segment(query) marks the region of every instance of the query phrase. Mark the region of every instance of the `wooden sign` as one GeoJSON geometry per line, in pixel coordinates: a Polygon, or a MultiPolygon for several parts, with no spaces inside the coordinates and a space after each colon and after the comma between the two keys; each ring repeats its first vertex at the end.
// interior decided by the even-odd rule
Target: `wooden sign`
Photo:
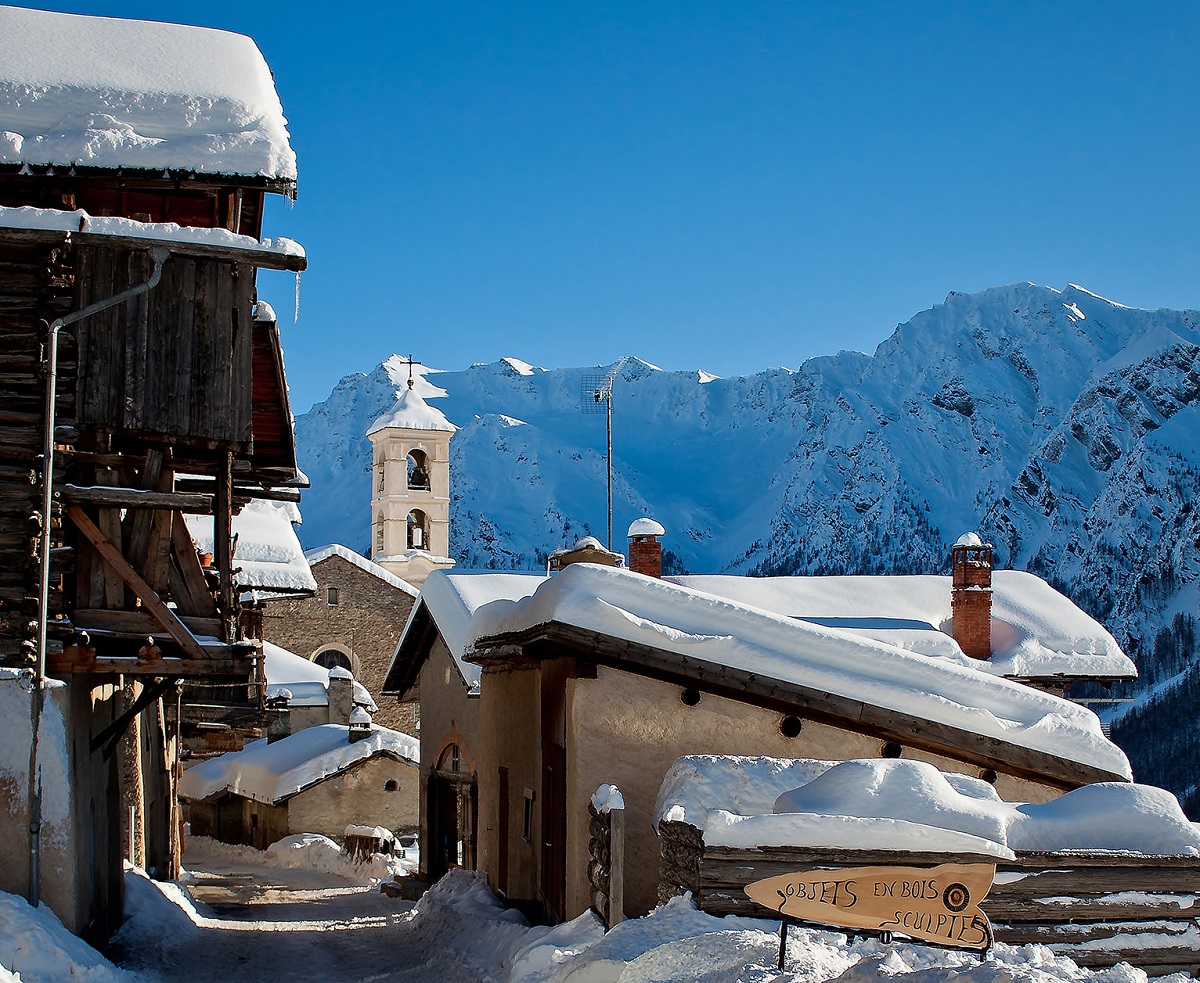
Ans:
{"type": "Polygon", "coordinates": [[[992,939],[990,923],[978,905],[990,890],[995,872],[994,864],[946,864],[931,868],[901,867],[852,867],[804,871],[767,878],[748,885],[744,892],[754,901],[792,919],[846,928],[899,934],[948,946],[982,950],[990,947],[992,939]]]}

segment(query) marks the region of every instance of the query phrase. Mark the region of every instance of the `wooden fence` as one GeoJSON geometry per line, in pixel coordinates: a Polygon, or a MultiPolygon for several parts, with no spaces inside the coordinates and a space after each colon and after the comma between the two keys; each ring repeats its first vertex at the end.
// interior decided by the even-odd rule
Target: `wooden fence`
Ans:
{"type": "MultiPolygon", "coordinates": [[[[1015,861],[998,863],[995,884],[981,906],[993,923],[996,940],[1016,945],[1039,942],[1087,967],[1104,967],[1125,961],[1155,976],[1178,971],[1200,976],[1200,858],[1139,856],[1120,853],[1020,853],[1015,861]]],[[[822,868],[891,865],[930,867],[943,863],[995,863],[995,858],[979,855],[798,848],[738,849],[704,845],[699,831],[685,823],[661,823],[663,858],[659,895],[662,900],[691,890],[701,910],[717,915],[767,916],[766,910],[748,899],[742,890],[749,883],[778,874],[822,868]]]]}

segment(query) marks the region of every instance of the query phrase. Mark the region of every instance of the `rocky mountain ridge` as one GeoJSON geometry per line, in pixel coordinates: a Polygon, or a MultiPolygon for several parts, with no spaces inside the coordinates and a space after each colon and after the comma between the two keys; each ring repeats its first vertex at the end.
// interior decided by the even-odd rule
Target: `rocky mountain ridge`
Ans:
{"type": "MultiPolygon", "coordinates": [[[[1196,511],[1200,464],[1200,312],[1130,310],[1073,285],[1063,290],[1017,283],[970,294],[956,293],[902,325],[870,355],[846,352],[744,377],[720,380],[703,371],[664,371],[634,358],[624,362],[613,385],[614,547],[620,549],[628,522],[646,513],[664,523],[670,564],[677,570],[754,574],[944,572],[950,544],[964,531],[976,529],[996,544],[998,564],[1037,571],[1102,620],[1138,662],[1143,676],[1131,694],[1186,672],[1196,659],[1194,633],[1188,634],[1200,582],[1200,531],[1196,511]]],[[[453,372],[424,372],[419,390],[461,428],[452,442],[452,552],[466,567],[540,569],[547,553],[588,533],[606,538],[604,418],[586,411],[590,389],[608,367],[540,369],[514,358],[453,372]]],[[[330,397],[296,420],[301,465],[314,482],[303,503],[305,545],[339,541],[362,551],[368,544],[371,458],[366,428],[391,405],[408,369],[393,357],[366,374],[343,378],[330,397]]]]}

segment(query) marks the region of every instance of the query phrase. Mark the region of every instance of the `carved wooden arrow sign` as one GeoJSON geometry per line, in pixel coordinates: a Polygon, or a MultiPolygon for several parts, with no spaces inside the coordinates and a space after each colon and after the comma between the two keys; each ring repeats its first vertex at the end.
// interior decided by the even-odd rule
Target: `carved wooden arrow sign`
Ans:
{"type": "Polygon", "coordinates": [[[990,947],[992,939],[991,925],[979,904],[990,890],[995,872],[994,864],[946,864],[931,868],[903,867],[856,867],[803,871],[769,878],[749,884],[744,891],[754,901],[792,919],[846,928],[899,934],[948,946],[982,950],[990,947]]]}

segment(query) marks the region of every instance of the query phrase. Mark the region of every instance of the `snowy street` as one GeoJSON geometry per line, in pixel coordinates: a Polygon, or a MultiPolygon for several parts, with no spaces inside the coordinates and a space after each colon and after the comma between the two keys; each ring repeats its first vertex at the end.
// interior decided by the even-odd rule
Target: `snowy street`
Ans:
{"type": "MultiPolygon", "coordinates": [[[[453,955],[422,939],[412,920],[413,903],[387,897],[357,881],[328,870],[265,866],[259,858],[238,857],[237,852],[191,839],[186,861],[193,880],[187,886],[197,903],[198,926],[179,918],[179,925],[164,928],[158,939],[142,933],[148,919],[135,918],[129,932],[122,932],[110,957],[145,980],[230,981],[272,979],[286,966],[288,979],[296,981],[476,981],[477,974],[463,970],[453,955]]],[[[157,891],[146,881],[131,883],[143,892],[157,891]]],[[[160,901],[154,910],[164,915],[160,901]]]]}

